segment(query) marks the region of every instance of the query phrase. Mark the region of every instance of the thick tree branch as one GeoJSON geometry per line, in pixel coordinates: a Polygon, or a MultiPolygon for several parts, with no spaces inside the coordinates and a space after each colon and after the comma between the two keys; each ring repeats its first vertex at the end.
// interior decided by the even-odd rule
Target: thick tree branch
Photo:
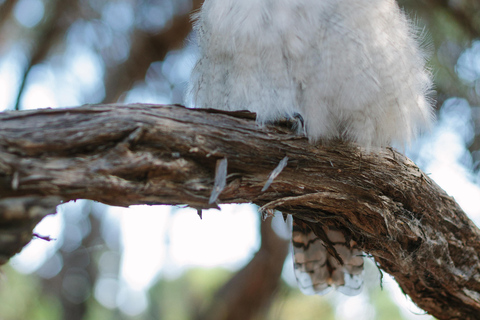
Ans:
{"type": "MultiPolygon", "coordinates": [[[[117,105],[104,105],[65,109],[0,113],[0,206],[0,253],[6,256],[12,255],[3,236],[10,230],[36,222],[47,211],[38,209],[31,219],[32,198],[53,201],[86,198],[114,205],[151,204],[186,204],[199,209],[213,207],[208,202],[214,181],[215,166],[218,159],[228,158],[227,185],[218,198],[218,203],[251,202],[263,206],[263,210],[276,209],[293,215],[314,225],[328,219],[344,229],[350,230],[353,238],[365,251],[373,256],[381,268],[391,274],[418,305],[440,319],[478,319],[480,312],[480,232],[451,198],[404,156],[391,149],[380,149],[367,153],[352,145],[339,142],[317,147],[285,127],[258,128],[249,114],[239,117],[212,110],[190,110],[179,106],[117,105]],[[260,192],[270,173],[285,156],[289,158],[287,165],[266,192],[260,192]],[[12,209],[3,205],[12,201],[25,204],[12,209]]],[[[29,228],[23,227],[24,237],[29,228]]]]}

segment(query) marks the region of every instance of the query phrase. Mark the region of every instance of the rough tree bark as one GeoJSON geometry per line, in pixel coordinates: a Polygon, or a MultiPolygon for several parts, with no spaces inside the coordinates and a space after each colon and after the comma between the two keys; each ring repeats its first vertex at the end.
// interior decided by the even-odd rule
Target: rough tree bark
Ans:
{"type": "Polygon", "coordinates": [[[304,220],[314,227],[325,219],[333,221],[341,228],[350,231],[353,239],[387,272],[394,276],[402,288],[420,307],[440,319],[480,319],[480,232],[451,198],[407,158],[391,149],[376,149],[368,154],[352,145],[339,142],[324,146],[315,146],[286,127],[278,126],[258,128],[249,113],[236,115],[210,110],[191,110],[178,106],[131,105],[101,105],[67,109],[8,112],[0,115],[0,252],[4,262],[30,240],[32,227],[46,214],[54,212],[54,206],[61,201],[83,198],[121,206],[136,204],[186,204],[198,209],[217,207],[208,203],[214,183],[214,174],[217,160],[228,158],[227,184],[216,202],[221,203],[251,202],[260,205],[265,212],[275,209],[304,220]],[[286,167],[265,192],[260,192],[271,172],[286,155],[289,159],[286,167]]]}

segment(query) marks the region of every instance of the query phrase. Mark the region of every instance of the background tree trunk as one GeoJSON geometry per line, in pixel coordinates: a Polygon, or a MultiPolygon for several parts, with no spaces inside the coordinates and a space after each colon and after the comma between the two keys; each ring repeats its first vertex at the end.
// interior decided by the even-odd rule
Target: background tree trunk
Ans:
{"type": "Polygon", "coordinates": [[[284,263],[289,250],[289,241],[285,240],[278,236],[271,226],[272,219],[270,219],[260,225],[261,241],[261,246],[259,250],[248,264],[238,272],[216,292],[212,301],[205,310],[196,317],[196,320],[234,320],[263,319],[275,297],[279,289],[281,276],[284,263]]]}

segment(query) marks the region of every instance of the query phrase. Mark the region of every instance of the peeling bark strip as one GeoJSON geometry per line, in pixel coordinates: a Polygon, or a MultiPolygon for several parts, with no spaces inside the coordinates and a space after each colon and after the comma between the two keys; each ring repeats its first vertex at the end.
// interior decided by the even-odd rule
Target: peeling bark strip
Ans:
{"type": "Polygon", "coordinates": [[[280,162],[276,168],[271,172],[267,181],[261,191],[261,192],[265,192],[269,187],[274,180],[282,171],[287,165],[288,163],[288,158],[286,155],[280,162]]]}
{"type": "Polygon", "coordinates": [[[215,177],[213,189],[209,200],[209,204],[213,204],[218,198],[218,197],[221,193],[225,187],[227,183],[227,173],[228,163],[227,158],[224,158],[220,160],[217,160],[215,173],[215,177]]]}
{"type": "Polygon", "coordinates": [[[47,213],[53,212],[52,200],[90,199],[113,205],[126,206],[136,204],[186,204],[198,209],[214,207],[209,201],[214,183],[217,160],[228,158],[227,184],[218,197],[217,203],[254,202],[266,210],[275,209],[304,220],[315,230],[318,222],[327,219],[335,222],[339,228],[350,229],[353,238],[364,251],[372,255],[383,270],[394,276],[405,292],[422,308],[440,319],[480,319],[480,232],[451,198],[404,156],[390,149],[378,149],[367,155],[355,147],[339,142],[324,146],[314,146],[285,127],[258,128],[249,113],[232,114],[210,110],[191,110],[178,106],[131,105],[89,105],[77,108],[0,113],[0,254],[8,258],[31,238],[31,228],[47,213]],[[288,164],[265,192],[260,192],[270,174],[287,155],[288,164]],[[11,210],[11,201],[24,210],[11,210]],[[24,237],[15,238],[17,228],[24,237]]]}

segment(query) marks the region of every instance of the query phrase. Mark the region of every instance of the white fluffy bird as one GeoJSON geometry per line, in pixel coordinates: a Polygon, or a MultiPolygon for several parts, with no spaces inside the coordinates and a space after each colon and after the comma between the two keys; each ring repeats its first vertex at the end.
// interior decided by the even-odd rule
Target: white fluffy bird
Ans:
{"type": "Polygon", "coordinates": [[[408,142],[420,131],[430,125],[433,115],[428,95],[432,85],[430,74],[425,67],[425,56],[420,47],[414,27],[397,5],[394,0],[206,0],[201,10],[196,16],[195,28],[200,49],[200,58],[192,72],[189,94],[193,106],[230,110],[247,110],[257,113],[257,122],[264,123],[299,114],[304,118],[307,136],[312,140],[338,138],[355,142],[363,146],[386,146],[394,142],[401,144],[408,142]]]}
{"type": "MultiPolygon", "coordinates": [[[[257,121],[261,124],[299,115],[304,119],[305,131],[311,141],[338,139],[350,141],[367,148],[407,143],[432,122],[433,112],[429,96],[432,86],[430,74],[425,65],[425,57],[414,27],[394,0],[205,0],[202,8],[196,15],[195,29],[200,49],[200,57],[192,73],[188,97],[191,104],[198,107],[228,110],[248,110],[257,113],[257,121]]],[[[345,269],[345,277],[334,275],[335,259],[315,258],[322,265],[318,266],[304,257],[319,255],[316,251],[308,255],[308,250],[316,246],[312,231],[300,224],[294,233],[297,245],[294,257],[304,251],[305,255],[297,259],[297,273],[309,274],[307,292],[322,292],[331,285],[344,286],[348,279],[358,274],[345,269]]],[[[357,293],[362,283],[355,279],[352,289],[344,290],[351,294],[357,293]]],[[[351,252],[358,252],[343,237],[340,242],[348,247],[351,252]]],[[[330,230],[332,237],[337,238],[335,230],[330,230]]],[[[359,254],[350,254],[356,260],[359,254]]]]}

